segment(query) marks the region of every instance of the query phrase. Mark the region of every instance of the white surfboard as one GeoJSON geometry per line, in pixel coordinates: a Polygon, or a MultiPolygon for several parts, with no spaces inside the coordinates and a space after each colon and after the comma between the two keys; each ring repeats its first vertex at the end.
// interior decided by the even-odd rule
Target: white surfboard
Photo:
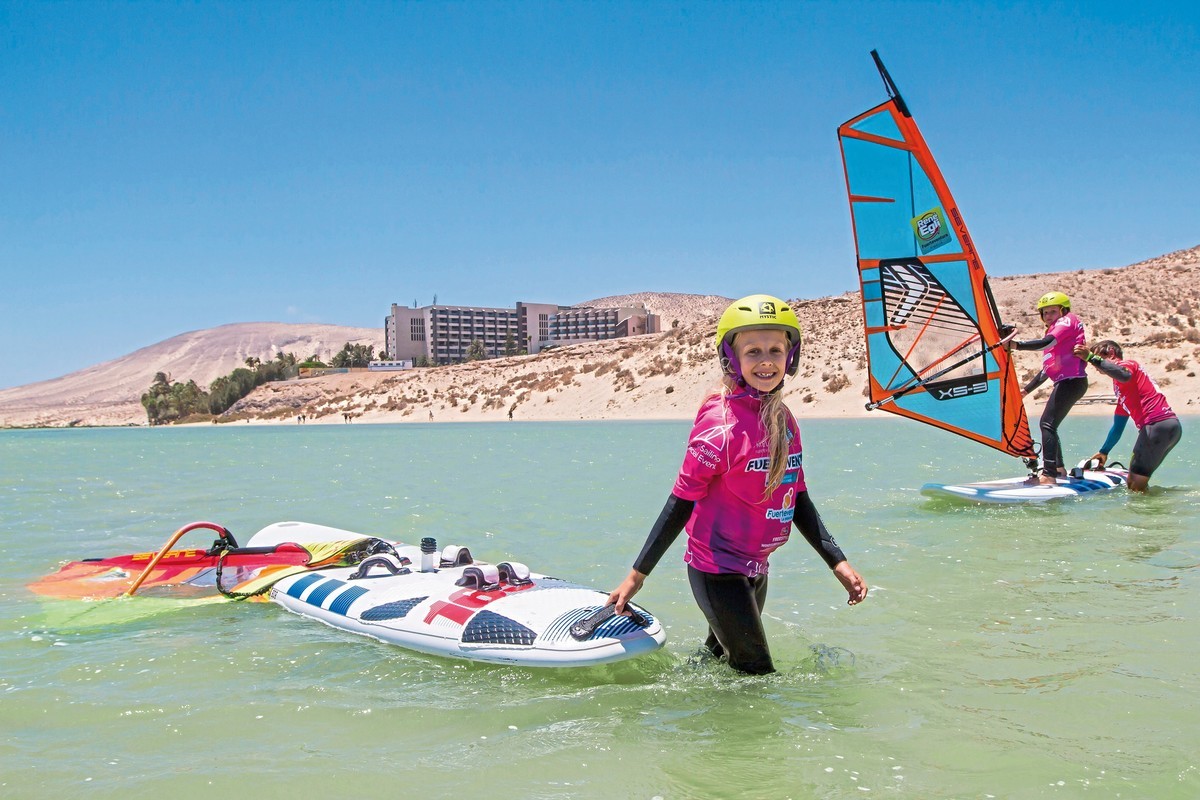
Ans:
{"type": "Polygon", "coordinates": [[[1124,470],[1116,469],[1095,470],[1091,469],[1072,470],[1077,477],[1058,478],[1056,485],[1042,485],[1026,476],[982,482],[959,484],[926,483],[920,491],[928,497],[955,499],[970,502],[1000,504],[1033,503],[1098,494],[1126,485],[1128,473],[1124,470]]]}
{"type": "MultiPolygon", "coordinates": [[[[631,605],[636,617],[614,616],[605,592],[534,572],[515,560],[491,564],[474,558],[466,547],[451,544],[427,555],[420,547],[393,543],[389,550],[369,557],[355,567],[323,569],[282,578],[270,590],[270,600],[289,610],[337,628],[426,653],[489,662],[541,667],[593,665],[617,661],[651,652],[662,646],[666,638],[660,622],[642,608],[631,605]]],[[[286,542],[338,541],[363,536],[348,531],[300,522],[284,522],[268,526],[251,538],[248,546],[265,546],[286,542]]]]}

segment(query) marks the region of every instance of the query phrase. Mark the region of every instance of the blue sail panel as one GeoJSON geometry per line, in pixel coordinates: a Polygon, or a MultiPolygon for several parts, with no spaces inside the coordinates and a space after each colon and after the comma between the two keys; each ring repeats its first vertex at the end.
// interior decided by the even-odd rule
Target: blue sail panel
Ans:
{"type": "Polygon", "coordinates": [[[895,93],[891,100],[841,125],[839,131],[858,260],[870,381],[871,408],[879,408],[931,424],[1017,456],[1032,457],[1034,449],[1012,361],[1002,344],[1001,324],[980,262],[951,194],[907,108],[895,93]]]}
{"type": "Polygon", "coordinates": [[[924,254],[961,252],[961,244],[930,179],[908,151],[882,145],[872,141],[844,140],[843,148],[857,243],[861,260],[924,254]],[[918,230],[936,227],[922,239],[918,230]]]}

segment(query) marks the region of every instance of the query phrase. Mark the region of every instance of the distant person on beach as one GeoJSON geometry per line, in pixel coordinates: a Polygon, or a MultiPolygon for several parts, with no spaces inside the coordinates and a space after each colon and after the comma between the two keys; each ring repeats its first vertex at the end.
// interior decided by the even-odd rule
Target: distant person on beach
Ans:
{"type": "Polygon", "coordinates": [[[1144,492],[1148,490],[1150,477],[1182,437],[1181,423],[1157,385],[1136,361],[1124,359],[1122,347],[1113,340],[1103,340],[1092,345],[1090,349],[1080,346],[1075,348],[1075,354],[1112,379],[1117,402],[1112,424],[1106,440],[1092,458],[1103,468],[1112,449],[1121,438],[1128,420],[1132,419],[1138,431],[1129,466],[1128,486],[1131,491],[1144,492]]]}
{"type": "Polygon", "coordinates": [[[751,675],[775,672],[761,618],[767,592],[769,555],[787,541],[794,523],[848,592],[850,606],[865,600],[869,589],[826,529],[806,490],[799,426],[780,395],[785,375],[796,375],[802,333],[795,312],[783,301],[767,295],[754,295],[734,302],[719,318],[715,347],[724,373],[721,386],[701,403],[675,485],[628,576],[607,598],[620,614],[681,531],[688,530],[684,559],[694,598],[708,621],[707,650],[717,657],[725,657],[732,668],[751,675]]]}
{"type": "Polygon", "coordinates": [[[1037,302],[1038,313],[1046,327],[1045,335],[1038,339],[1012,342],[1011,347],[1020,350],[1043,350],[1043,364],[1041,370],[1023,389],[1023,396],[1029,395],[1049,378],[1054,383],[1040,419],[1042,468],[1037,481],[1041,484],[1056,485],[1058,477],[1067,475],[1058,428],[1076,402],[1086,393],[1088,385],[1084,361],[1075,355],[1074,349],[1086,343],[1084,325],[1071,310],[1070,299],[1064,293],[1053,291],[1043,295],[1037,302]]]}

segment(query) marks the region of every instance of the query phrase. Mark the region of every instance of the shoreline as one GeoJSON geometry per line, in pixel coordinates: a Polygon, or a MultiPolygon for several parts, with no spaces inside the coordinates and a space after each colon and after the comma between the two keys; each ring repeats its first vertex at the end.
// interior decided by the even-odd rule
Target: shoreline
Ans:
{"type": "MultiPolygon", "coordinates": [[[[722,297],[668,293],[628,295],[651,308],[670,310],[671,327],[664,332],[564,346],[532,354],[392,372],[348,373],[262,384],[224,413],[222,424],[296,424],[302,414],[307,424],[402,423],[434,421],[692,420],[703,398],[719,381],[712,336],[722,297]]],[[[1200,246],[1119,268],[993,278],[990,282],[997,310],[1025,339],[1045,331],[1032,309],[1048,286],[1067,294],[1085,323],[1090,341],[1111,338],[1121,342],[1129,359],[1139,362],[1161,388],[1177,415],[1200,411],[1200,246]]],[[[257,346],[267,358],[296,342],[339,341],[344,335],[376,332],[323,326],[306,339],[298,326],[251,323],[194,332],[52,381],[0,391],[0,429],[147,426],[140,399],[157,373],[173,364],[201,364],[212,373],[236,344],[236,365],[257,346]]],[[[786,382],[783,397],[798,418],[859,418],[871,415],[864,407],[868,382],[861,295],[856,290],[836,296],[792,301],[804,334],[799,371],[786,382]]],[[[1106,414],[1111,407],[1111,381],[1089,368],[1090,391],[1071,414],[1106,414]]],[[[1040,352],[1013,351],[1018,380],[1022,385],[1041,368],[1040,352]]],[[[1025,400],[1033,428],[1050,389],[1044,385],[1025,400]]],[[[186,380],[191,371],[175,373],[178,381],[186,380]]],[[[198,384],[209,385],[203,376],[193,375],[198,384]]]]}
{"type": "MultiPolygon", "coordinates": [[[[247,417],[242,419],[219,421],[212,419],[153,426],[145,423],[3,426],[0,431],[89,430],[217,428],[241,427],[245,425],[256,427],[302,426],[311,425],[323,426],[409,424],[426,425],[505,423],[522,424],[566,423],[571,424],[588,423],[691,422],[695,414],[582,417],[562,416],[528,416],[510,419],[502,416],[471,414],[454,415],[453,411],[434,415],[433,419],[423,418],[418,415],[405,416],[392,413],[355,417],[349,421],[329,415],[309,419],[301,423],[294,417],[259,418],[247,417]]],[[[861,420],[888,420],[903,418],[889,412],[853,411],[846,413],[808,413],[789,401],[789,406],[800,423],[809,420],[834,421],[861,420]]],[[[1115,407],[1115,399],[1110,401],[1097,398],[1076,405],[1067,416],[1111,416],[1115,407]]],[[[1025,406],[1031,430],[1036,436],[1038,419],[1044,408],[1044,402],[1025,406]]],[[[1200,410],[1176,412],[1181,418],[1200,416],[1200,410]]]]}

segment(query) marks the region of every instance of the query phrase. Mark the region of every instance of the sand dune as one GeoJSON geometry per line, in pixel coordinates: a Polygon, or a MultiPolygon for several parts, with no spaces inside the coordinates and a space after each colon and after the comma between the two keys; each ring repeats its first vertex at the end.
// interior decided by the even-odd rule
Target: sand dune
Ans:
{"type": "Polygon", "coordinates": [[[248,357],[272,360],[278,352],[290,352],[302,359],[317,353],[327,358],[348,343],[373,345],[377,350],[383,348],[383,330],[329,325],[260,322],[232,324],[182,334],[115,359],[58,378],[0,391],[0,427],[146,424],[146,413],[139,400],[159,371],[177,380],[193,380],[204,388],[213,380],[243,365],[248,357]]]}
{"type": "MultiPolygon", "coordinates": [[[[643,293],[595,299],[579,305],[613,306],[644,305],[663,317],[663,333],[561,348],[538,354],[396,373],[355,373],[264,385],[232,408],[221,420],[294,425],[299,413],[316,423],[488,420],[690,419],[702,397],[718,381],[712,338],[716,317],[729,298],[671,293],[643,293]]],[[[1113,338],[1125,343],[1127,355],[1144,363],[1179,413],[1200,413],[1200,327],[1200,246],[1115,269],[1064,272],[992,279],[992,288],[1004,320],[1019,326],[1021,339],[1042,335],[1034,307],[1037,297],[1050,289],[1069,293],[1092,338],[1113,338]]],[[[0,426],[34,426],[146,424],[139,399],[159,370],[202,385],[240,365],[249,354],[268,359],[281,349],[303,355],[336,351],[347,341],[382,345],[382,330],[253,322],[185,334],[115,360],[54,380],[0,392],[0,426]]],[[[856,291],[840,296],[795,301],[805,334],[800,373],[785,387],[785,398],[799,415],[828,417],[864,415],[865,355],[861,334],[861,305],[856,291]]],[[[1096,376],[1082,412],[1110,413],[1108,382],[1096,376]]],[[[1040,353],[1017,352],[1017,363],[1024,379],[1040,366],[1040,353]]],[[[1030,404],[1032,414],[1049,390],[1042,388],[1030,404]]]]}

